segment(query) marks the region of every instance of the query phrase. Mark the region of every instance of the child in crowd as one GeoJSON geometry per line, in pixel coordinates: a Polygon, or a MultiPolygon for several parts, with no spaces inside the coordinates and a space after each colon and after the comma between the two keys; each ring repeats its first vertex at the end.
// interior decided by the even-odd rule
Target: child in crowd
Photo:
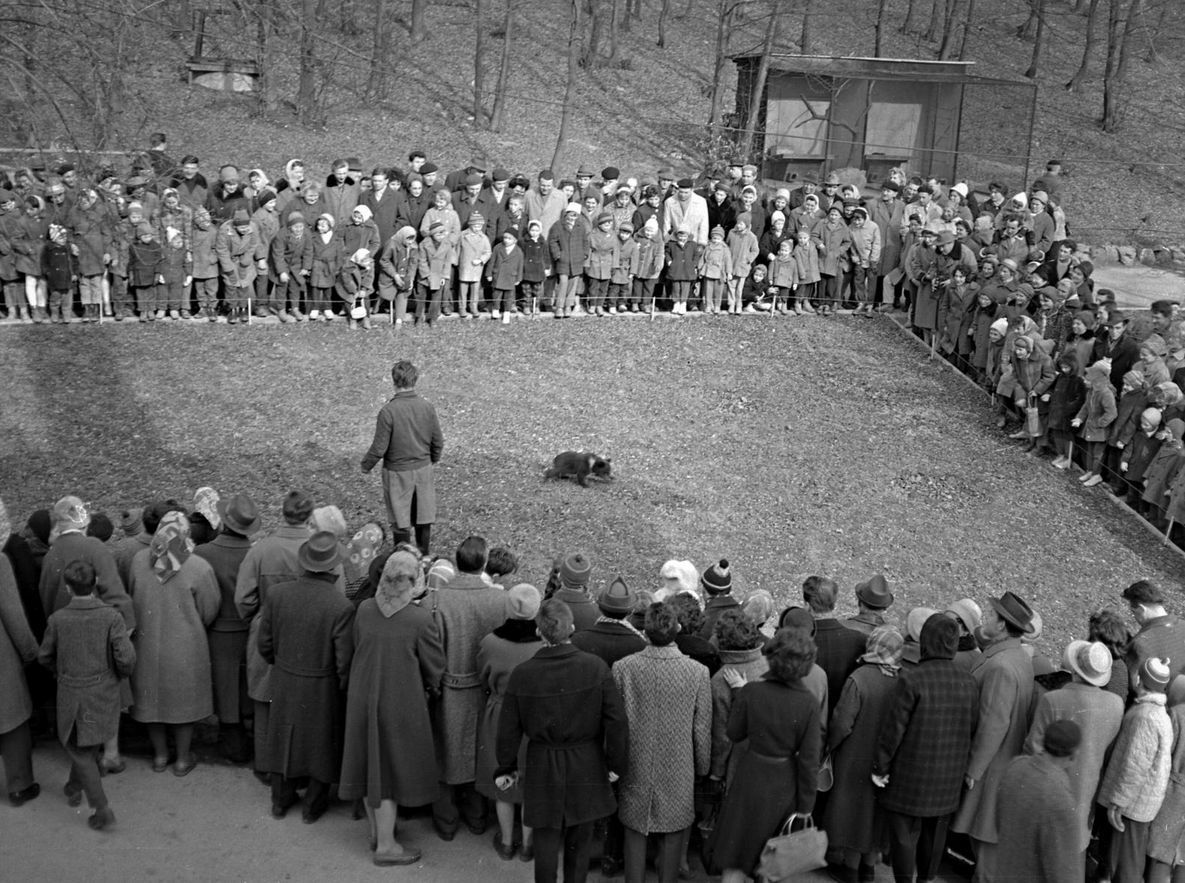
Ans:
{"type": "Polygon", "coordinates": [[[793,255],[796,264],[797,280],[797,299],[794,312],[811,314],[815,313],[814,299],[816,295],[816,287],[821,278],[819,255],[822,244],[812,238],[811,231],[804,227],[796,233],[793,255]]]}
{"type": "Polygon", "coordinates": [[[607,295],[614,268],[619,262],[618,238],[614,230],[614,222],[612,213],[600,210],[594,217],[594,225],[589,234],[589,257],[585,269],[586,309],[591,315],[600,316],[604,315],[604,302],[607,295]]]}
{"type": "Polygon", "coordinates": [[[315,232],[312,238],[311,269],[309,277],[310,293],[310,306],[309,319],[327,321],[334,319],[331,304],[331,296],[346,258],[341,238],[336,235],[334,217],[327,212],[320,215],[315,224],[315,232]]]}
{"type": "Polygon", "coordinates": [[[702,251],[699,261],[700,282],[704,311],[710,314],[717,314],[721,312],[724,292],[731,280],[733,273],[731,252],[725,242],[725,232],[723,227],[717,226],[711,229],[709,243],[702,251]]]}
{"type": "Polygon", "coordinates": [[[87,823],[94,830],[106,830],[116,821],[102,784],[99,762],[103,744],[117,735],[122,705],[120,679],[132,676],[136,657],[123,617],[118,611],[95,596],[97,582],[94,568],[84,560],[68,564],[61,577],[72,594],[68,605],[49,616],[38,660],[57,676],[57,732],[71,762],[69,777],[64,789],[69,806],[79,806],[84,794],[93,812],[87,823]]]}
{"type": "Polygon", "coordinates": [[[183,306],[186,291],[192,280],[189,257],[181,230],[168,226],[165,230],[166,241],[163,246],[157,292],[158,296],[156,316],[156,320],[190,318],[189,308],[183,306]]]}
{"type": "Polygon", "coordinates": [[[461,318],[478,318],[481,295],[481,281],[485,267],[491,256],[492,252],[489,240],[485,233],[485,219],[480,212],[474,211],[469,217],[466,229],[461,233],[458,244],[457,278],[458,284],[457,313],[461,318]]]}
{"type": "Polygon", "coordinates": [[[368,297],[367,280],[373,278],[373,260],[370,252],[365,248],[357,248],[344,263],[335,287],[335,292],[345,303],[345,314],[347,321],[347,330],[356,330],[359,325],[366,331],[373,330],[366,302],[368,297]]]}
{"type": "Polygon", "coordinates": [[[503,233],[500,242],[493,250],[487,276],[493,290],[493,317],[498,318],[500,313],[504,324],[510,322],[512,312],[515,312],[515,292],[523,277],[524,258],[522,250],[518,246],[518,239],[514,229],[506,229],[503,233]]]}
{"type": "Polygon", "coordinates": [[[774,309],[784,314],[792,311],[798,315],[802,315],[803,311],[796,299],[796,293],[798,289],[798,265],[794,255],[794,240],[784,239],[780,243],[774,260],[770,263],[769,282],[769,292],[773,299],[774,309]]]}
{"type": "MultiPolygon", "coordinates": [[[[272,292],[279,319],[285,323],[305,321],[307,286],[313,267],[313,236],[309,233],[304,216],[301,212],[295,211],[288,215],[284,228],[273,240],[270,250],[270,263],[275,280],[272,292]]],[[[210,314],[210,321],[215,321],[216,315],[210,314]]]]}
{"type": "Polygon", "coordinates": [[[1185,462],[1185,449],[1182,444],[1182,437],[1185,432],[1185,421],[1173,418],[1158,432],[1161,442],[1160,447],[1145,473],[1144,485],[1142,490],[1140,511],[1158,529],[1165,530],[1166,512],[1170,499],[1172,487],[1185,462]]]}
{"type": "Polygon", "coordinates": [[[702,247],[690,240],[690,228],[685,224],[678,226],[674,238],[666,244],[665,257],[667,272],[668,294],[672,302],[672,315],[685,315],[688,310],[688,303],[697,274],[702,247]]]}
{"type": "Polygon", "coordinates": [[[415,305],[414,324],[424,321],[430,327],[440,317],[443,294],[451,284],[453,268],[456,263],[456,250],[449,238],[448,229],[443,221],[434,221],[428,229],[429,235],[421,242],[417,272],[418,294],[415,305]]]}
{"type": "Polygon", "coordinates": [[[210,214],[204,207],[195,211],[190,239],[192,259],[190,269],[190,275],[192,279],[192,297],[186,296],[186,303],[196,298],[197,306],[194,318],[206,318],[212,322],[217,320],[218,273],[219,267],[215,247],[217,232],[212,223],[210,214]]]}
{"type": "Polygon", "coordinates": [[[49,320],[47,309],[48,292],[43,265],[43,253],[48,237],[49,223],[43,216],[45,202],[38,194],[32,193],[25,197],[24,212],[15,229],[16,234],[12,246],[15,257],[15,271],[24,276],[24,288],[26,301],[35,321],[44,322],[49,320]]]}
{"type": "Polygon", "coordinates": [[[542,223],[536,219],[530,219],[527,224],[525,237],[519,243],[523,258],[523,267],[518,304],[519,313],[530,311],[533,315],[539,309],[539,301],[545,280],[551,273],[547,243],[542,235],[542,223]]]}
{"type": "Polygon", "coordinates": [[[153,227],[146,222],[141,222],[136,229],[136,240],[129,247],[128,276],[140,322],[148,322],[155,318],[159,272],[162,260],[162,251],[153,227]]]}
{"type": "Polygon", "coordinates": [[[1116,494],[1124,497],[1127,504],[1133,508],[1138,508],[1144,486],[1145,476],[1147,469],[1158,452],[1162,442],[1160,432],[1162,412],[1155,408],[1150,407],[1143,410],[1139,419],[1139,431],[1135,433],[1130,443],[1123,451],[1119,461],[1118,473],[1112,487],[1116,494]]]}
{"type": "Polygon", "coordinates": [[[642,223],[635,236],[637,245],[631,270],[633,279],[630,311],[652,312],[654,307],[655,287],[665,264],[665,249],[658,239],[659,221],[654,215],[642,223]]]}
{"type": "Polygon", "coordinates": [[[417,237],[414,227],[406,225],[399,228],[390,238],[380,253],[379,262],[378,289],[380,297],[391,304],[393,324],[402,326],[406,317],[408,304],[414,284],[418,261],[417,237]]]}
{"type": "Polygon", "coordinates": [[[1072,466],[1072,452],[1073,428],[1070,423],[1085,403],[1086,388],[1078,369],[1077,359],[1073,351],[1065,351],[1058,357],[1056,365],[1057,374],[1052,385],[1046,395],[1048,399],[1047,429],[1046,446],[1052,449],[1056,456],[1052,463],[1055,469],[1064,470],[1072,466]]]}
{"type": "Polygon", "coordinates": [[[750,228],[752,217],[750,213],[741,213],[736,218],[733,229],[728,233],[727,242],[732,261],[732,272],[728,290],[728,309],[731,314],[739,314],[745,305],[744,293],[755,262],[759,258],[760,250],[758,240],[750,228]]]}
{"type": "MultiPolygon", "coordinates": [[[[618,251],[617,260],[611,275],[608,300],[610,313],[625,313],[628,309],[628,303],[632,285],[632,271],[638,246],[634,236],[634,225],[628,220],[621,220],[617,227],[618,251]]],[[[618,190],[617,195],[629,191],[618,190]]]]}
{"type": "Polygon", "coordinates": [[[1101,468],[1108,432],[1117,415],[1114,392],[1110,382],[1110,361],[1103,360],[1095,363],[1086,370],[1084,379],[1087,387],[1087,394],[1083,405],[1071,422],[1072,427],[1079,430],[1086,447],[1085,466],[1087,471],[1079,478],[1088,488],[1102,483],[1101,468]]]}
{"type": "Polygon", "coordinates": [[[56,224],[51,224],[49,228],[49,239],[42,251],[42,266],[41,275],[48,289],[49,317],[51,322],[65,324],[73,321],[73,286],[77,279],[77,269],[65,228],[56,224]]]}

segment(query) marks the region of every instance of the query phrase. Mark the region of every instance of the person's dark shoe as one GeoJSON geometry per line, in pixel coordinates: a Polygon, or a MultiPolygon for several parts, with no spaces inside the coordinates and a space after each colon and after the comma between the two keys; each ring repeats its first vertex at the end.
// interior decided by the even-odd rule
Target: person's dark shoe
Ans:
{"type": "Polygon", "coordinates": [[[487,823],[483,818],[482,820],[472,821],[466,821],[465,823],[468,830],[476,836],[481,836],[487,831],[487,823]]]}
{"type": "Polygon", "coordinates": [[[517,847],[513,844],[503,844],[500,830],[495,833],[493,840],[493,845],[496,852],[501,859],[505,861],[512,860],[515,856],[517,847]]]}
{"type": "Polygon", "coordinates": [[[67,798],[67,802],[70,807],[76,807],[82,804],[83,794],[81,787],[77,786],[72,786],[69,782],[63,787],[63,792],[67,798]]]}
{"type": "Polygon", "coordinates": [[[13,807],[19,807],[30,801],[35,799],[39,796],[41,789],[39,784],[35,782],[28,787],[22,790],[14,792],[9,792],[8,796],[10,802],[13,807]]]}
{"type": "Polygon", "coordinates": [[[294,796],[288,799],[279,801],[273,800],[271,808],[271,813],[274,819],[282,819],[286,816],[288,811],[298,802],[297,798],[294,796]]]}
{"type": "Polygon", "coordinates": [[[126,770],[126,761],[121,757],[113,759],[103,758],[99,761],[99,768],[101,775],[113,775],[121,773],[126,770]]]}
{"type": "Polygon", "coordinates": [[[445,842],[449,842],[453,841],[456,835],[456,828],[450,829],[446,828],[434,820],[433,825],[434,829],[439,837],[445,842]]]}
{"type": "Polygon", "coordinates": [[[875,865],[861,863],[858,868],[857,875],[858,883],[874,883],[876,875],[875,865]]]}
{"type": "Polygon", "coordinates": [[[173,775],[177,777],[186,777],[197,766],[198,762],[196,758],[192,758],[187,762],[177,761],[173,767],[173,775]]]}
{"type": "Polygon", "coordinates": [[[302,811],[302,821],[306,824],[313,824],[319,820],[327,811],[329,807],[328,801],[327,801],[305,806],[302,811]]]}
{"type": "Polygon", "coordinates": [[[88,826],[92,829],[98,831],[104,830],[109,828],[115,823],[115,816],[112,810],[108,806],[95,811],[88,819],[88,826]]]}
{"type": "Polygon", "coordinates": [[[520,845],[518,855],[519,859],[524,862],[532,862],[535,856],[533,844],[520,845]]]}
{"type": "Polygon", "coordinates": [[[828,863],[826,870],[829,876],[838,883],[857,883],[857,879],[858,873],[856,868],[847,867],[846,865],[834,863],[828,863]]]}
{"type": "Polygon", "coordinates": [[[621,876],[624,870],[624,864],[622,860],[610,858],[602,858],[601,863],[601,877],[610,878],[621,876]]]}

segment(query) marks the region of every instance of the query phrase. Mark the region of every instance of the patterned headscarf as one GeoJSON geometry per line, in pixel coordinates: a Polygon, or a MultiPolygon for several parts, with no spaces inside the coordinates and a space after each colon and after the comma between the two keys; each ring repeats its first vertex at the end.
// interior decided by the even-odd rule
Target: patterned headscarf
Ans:
{"type": "Polygon", "coordinates": [[[877,665],[886,677],[896,677],[901,667],[901,662],[904,652],[904,638],[895,626],[881,625],[872,630],[868,637],[865,654],[860,657],[860,661],[877,665]]]}
{"type": "Polygon", "coordinates": [[[204,516],[212,528],[217,531],[221,526],[221,518],[218,512],[217,507],[220,500],[220,495],[214,488],[206,486],[198,489],[194,497],[194,510],[204,516]]]}
{"type": "Polygon", "coordinates": [[[189,536],[190,523],[184,513],[174,511],[167,514],[161,521],[149,546],[149,556],[154,571],[162,582],[166,582],[179,571],[192,552],[194,546],[189,536]]]}

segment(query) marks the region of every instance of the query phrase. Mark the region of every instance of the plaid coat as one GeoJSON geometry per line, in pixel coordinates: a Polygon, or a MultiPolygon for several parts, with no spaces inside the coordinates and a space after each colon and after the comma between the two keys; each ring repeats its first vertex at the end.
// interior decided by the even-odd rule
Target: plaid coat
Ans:
{"type": "Polygon", "coordinates": [[[882,723],[872,770],[877,775],[889,774],[889,784],[877,796],[884,810],[923,818],[949,815],[957,808],[969,757],[972,739],[978,720],[978,688],[972,676],[949,659],[931,658],[923,660],[915,667],[902,670],[882,723]]]}

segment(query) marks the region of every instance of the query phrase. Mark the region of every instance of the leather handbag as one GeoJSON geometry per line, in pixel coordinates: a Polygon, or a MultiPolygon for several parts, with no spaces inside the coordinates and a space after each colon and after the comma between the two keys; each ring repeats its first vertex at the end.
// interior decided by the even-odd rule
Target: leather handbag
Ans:
{"type": "Polygon", "coordinates": [[[757,870],[758,879],[775,883],[825,866],[828,843],[827,833],[816,828],[812,817],[808,815],[791,814],[778,834],[768,840],[763,849],[757,870]],[[794,832],[793,825],[796,819],[803,820],[803,827],[794,832]]]}

